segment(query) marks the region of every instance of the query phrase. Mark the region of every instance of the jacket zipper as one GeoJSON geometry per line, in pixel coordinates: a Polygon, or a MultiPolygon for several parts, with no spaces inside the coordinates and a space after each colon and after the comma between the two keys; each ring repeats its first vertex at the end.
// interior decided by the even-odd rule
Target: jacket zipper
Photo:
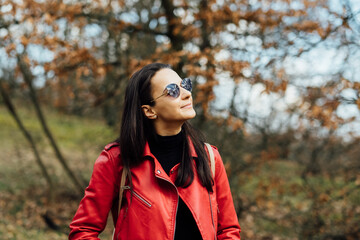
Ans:
{"type": "MultiPolygon", "coordinates": [[[[137,193],[135,191],[131,191],[135,196],[137,198],[147,206],[150,208],[152,206],[151,203],[150,203],[142,197],[137,193]]],[[[129,186],[124,186],[124,188],[123,186],[124,190],[131,190],[131,187],[129,186]]],[[[114,239],[115,229],[114,228],[113,238],[111,239],[114,239]]],[[[118,233],[116,237],[116,239],[118,239],[119,233],[118,233]]]]}
{"type": "Polygon", "coordinates": [[[175,185],[171,182],[166,179],[159,176],[157,176],[158,178],[163,179],[163,180],[168,182],[172,185],[173,185],[176,190],[177,194],[177,203],[175,215],[175,222],[174,227],[173,240],[175,239],[176,223],[176,219],[178,208],[179,200],[179,196],[178,191],[175,185]]]}
{"type": "Polygon", "coordinates": [[[152,203],[150,203],[142,197],[137,193],[134,191],[131,192],[141,201],[146,205],[149,207],[153,206],[150,204],[152,203]]]}
{"type": "MultiPolygon", "coordinates": [[[[173,185],[177,193],[177,203],[175,215],[175,223],[174,227],[173,240],[175,239],[176,223],[176,219],[178,208],[179,200],[179,196],[178,191],[175,185],[171,182],[166,179],[159,176],[155,176],[163,180],[168,182],[172,185],[173,185]]],[[[137,198],[142,201],[148,206],[151,207],[151,204],[145,200],[145,199],[140,196],[134,191],[132,191],[137,198]]],[[[116,237],[116,239],[118,239],[119,233],[118,233],[116,237]]],[[[129,187],[125,189],[130,189],[130,187],[129,187]]]]}
{"type": "Polygon", "coordinates": [[[174,233],[173,240],[175,240],[175,236],[176,226],[176,221],[178,208],[179,198],[179,194],[177,197],[177,205],[175,214],[175,218],[174,233]]]}
{"type": "MultiPolygon", "coordinates": [[[[130,191],[141,201],[146,205],[149,207],[153,206],[152,205],[150,202],[146,200],[142,197],[136,192],[134,190],[130,191]]],[[[129,186],[124,186],[123,188],[124,190],[128,190],[132,188],[129,186]]]]}
{"type": "Polygon", "coordinates": [[[214,220],[212,205],[211,200],[210,194],[208,191],[210,206],[211,216],[213,228],[214,228],[214,237],[215,235],[214,239],[217,240],[216,231],[214,220]]]}

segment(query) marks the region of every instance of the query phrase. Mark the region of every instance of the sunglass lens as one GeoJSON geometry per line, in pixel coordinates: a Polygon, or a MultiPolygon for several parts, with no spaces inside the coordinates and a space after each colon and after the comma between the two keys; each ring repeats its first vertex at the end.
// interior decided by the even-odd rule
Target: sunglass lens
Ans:
{"type": "Polygon", "coordinates": [[[184,78],[181,83],[181,87],[182,87],[188,91],[191,92],[192,90],[192,83],[190,78],[184,78]]]}
{"type": "Polygon", "coordinates": [[[172,98],[177,98],[179,96],[180,92],[180,90],[177,84],[169,84],[166,88],[169,96],[174,97],[172,98]]]}

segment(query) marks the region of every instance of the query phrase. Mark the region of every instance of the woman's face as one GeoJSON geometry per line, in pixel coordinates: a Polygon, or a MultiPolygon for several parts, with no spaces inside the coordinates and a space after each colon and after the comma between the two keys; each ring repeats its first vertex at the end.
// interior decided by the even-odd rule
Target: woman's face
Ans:
{"type": "Polygon", "coordinates": [[[154,121],[155,127],[159,133],[158,129],[169,130],[172,128],[179,128],[187,120],[194,118],[196,114],[193,108],[191,92],[179,86],[182,80],[176,72],[171,69],[165,68],[160,70],[155,74],[151,80],[152,98],[155,99],[155,105],[150,107],[155,115],[154,121]],[[173,83],[178,85],[180,89],[180,95],[176,98],[166,95],[159,97],[163,94],[165,89],[167,85],[173,83]]]}

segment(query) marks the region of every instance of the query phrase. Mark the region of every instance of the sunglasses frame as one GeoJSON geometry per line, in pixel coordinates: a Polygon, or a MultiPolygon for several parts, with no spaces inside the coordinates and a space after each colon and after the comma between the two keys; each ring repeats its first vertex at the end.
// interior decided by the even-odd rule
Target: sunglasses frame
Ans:
{"type": "Polygon", "coordinates": [[[180,84],[180,87],[178,84],[174,83],[171,83],[166,86],[162,94],[156,98],[151,101],[151,103],[163,96],[166,95],[168,95],[176,99],[177,98],[180,96],[180,88],[181,87],[190,92],[192,91],[192,83],[190,78],[183,78],[180,84]],[[173,92],[174,91],[179,90],[177,96],[172,96],[169,91],[170,91],[169,88],[173,88],[168,86],[173,86],[171,85],[175,85],[173,92]],[[183,84],[184,83],[186,84],[183,84]],[[191,86],[188,86],[189,85],[191,86]]]}

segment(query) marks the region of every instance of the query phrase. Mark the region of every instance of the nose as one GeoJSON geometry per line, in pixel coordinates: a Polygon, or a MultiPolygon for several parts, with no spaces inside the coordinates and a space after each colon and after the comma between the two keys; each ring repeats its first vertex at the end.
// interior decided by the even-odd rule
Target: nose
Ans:
{"type": "Polygon", "coordinates": [[[180,92],[182,100],[183,99],[187,99],[191,97],[191,92],[187,90],[184,88],[180,87],[180,92]]]}

